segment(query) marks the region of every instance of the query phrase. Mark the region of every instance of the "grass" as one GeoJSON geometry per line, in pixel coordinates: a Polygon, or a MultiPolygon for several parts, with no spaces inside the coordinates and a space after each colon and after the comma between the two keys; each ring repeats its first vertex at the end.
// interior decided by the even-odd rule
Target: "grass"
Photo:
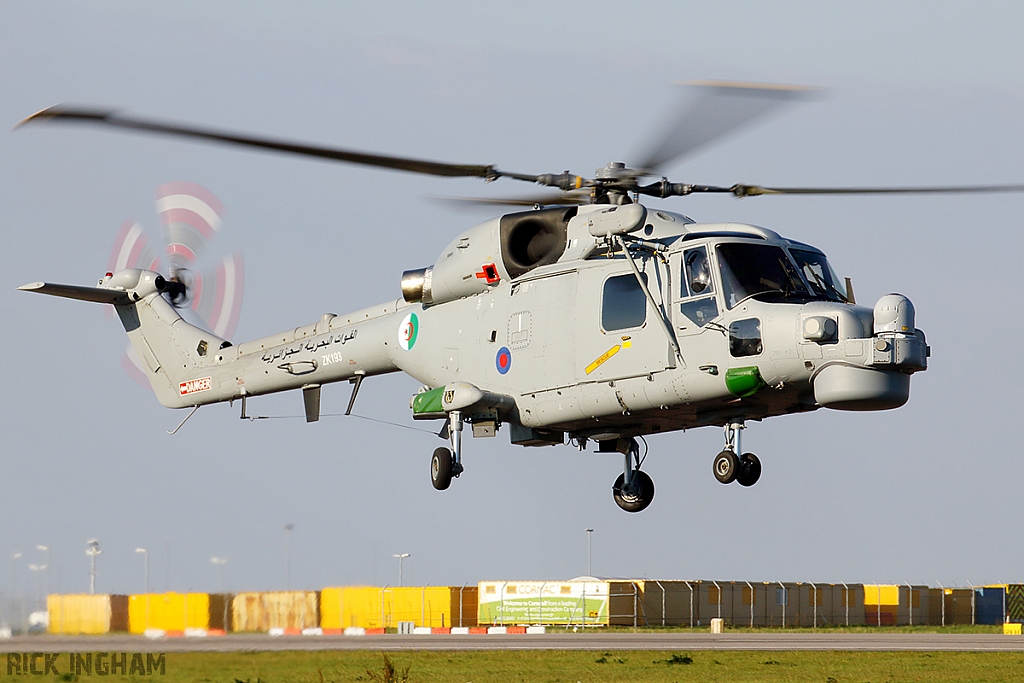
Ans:
{"type": "MultiPolygon", "coordinates": [[[[912,633],[927,634],[934,633],[957,634],[1002,634],[1003,624],[995,625],[966,625],[882,626],[855,625],[847,626],[835,625],[819,626],[815,629],[810,627],[765,627],[725,626],[725,633],[790,633],[809,634],[817,632],[826,633],[861,633],[879,635],[898,633],[912,633]]],[[[675,626],[661,627],[654,626],[637,629],[636,632],[647,633],[709,633],[710,627],[706,625],[698,627],[675,626]]],[[[633,627],[615,626],[596,629],[587,629],[586,632],[600,633],[615,632],[634,632],[633,627]]],[[[548,627],[548,633],[556,633],[562,631],[562,627],[548,627]]]]}
{"type": "MultiPolygon", "coordinates": [[[[975,681],[1003,681],[1024,678],[1024,653],[910,653],[701,651],[685,652],[633,651],[584,652],[550,651],[395,652],[384,655],[373,651],[207,653],[167,653],[166,674],[149,677],[167,683],[337,683],[403,680],[402,675],[406,670],[409,683],[488,683],[492,682],[589,683],[632,681],[679,683],[690,681],[855,683],[975,681]]],[[[106,677],[107,681],[140,681],[140,677],[106,677]]],[[[75,681],[75,677],[48,677],[47,681],[75,681]]],[[[14,676],[0,676],[9,680],[21,680],[14,676]]],[[[40,676],[24,677],[39,680],[40,676]]]]}

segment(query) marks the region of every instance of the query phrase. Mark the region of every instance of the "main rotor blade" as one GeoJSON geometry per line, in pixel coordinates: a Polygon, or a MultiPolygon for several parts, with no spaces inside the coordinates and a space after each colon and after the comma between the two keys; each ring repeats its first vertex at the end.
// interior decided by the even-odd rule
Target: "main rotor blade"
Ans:
{"type": "Polygon", "coordinates": [[[683,114],[667,131],[664,136],[652,143],[643,157],[638,168],[656,173],[671,162],[706,144],[730,133],[789,102],[808,98],[816,91],[800,86],[723,82],[695,82],[681,84],[691,90],[694,94],[683,114]]]}
{"type": "Polygon", "coordinates": [[[431,175],[453,177],[476,177],[493,180],[503,176],[536,183],[536,176],[501,172],[492,165],[477,165],[455,164],[367,153],[238,134],[212,129],[153,121],[120,115],[114,111],[83,108],[67,105],[56,105],[36,113],[21,121],[16,128],[32,122],[48,120],[88,123],[181,137],[191,138],[351,163],[431,175]]]}
{"type": "Polygon", "coordinates": [[[941,186],[905,187],[866,187],[844,188],[816,188],[782,187],[772,188],[753,185],[738,185],[727,188],[719,188],[695,189],[691,192],[730,192],[737,197],[744,197],[765,195],[844,195],[889,194],[959,194],[982,193],[1015,193],[1024,192],[1024,185],[941,186]]]}
{"type": "Polygon", "coordinates": [[[513,197],[498,197],[494,198],[470,197],[436,196],[432,198],[439,201],[450,202],[466,205],[491,206],[525,206],[530,207],[535,205],[548,206],[562,205],[569,206],[576,206],[590,203],[590,189],[569,191],[555,194],[551,193],[513,197]]]}

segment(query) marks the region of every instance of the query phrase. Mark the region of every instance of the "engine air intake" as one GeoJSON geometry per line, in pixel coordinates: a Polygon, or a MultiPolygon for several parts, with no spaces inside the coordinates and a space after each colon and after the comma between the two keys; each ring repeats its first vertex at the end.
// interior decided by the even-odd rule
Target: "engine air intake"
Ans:
{"type": "Polygon", "coordinates": [[[502,217],[500,223],[500,240],[503,263],[510,277],[515,278],[532,270],[536,267],[556,262],[564,252],[567,244],[567,223],[577,214],[577,207],[539,210],[509,214],[502,217]]]}

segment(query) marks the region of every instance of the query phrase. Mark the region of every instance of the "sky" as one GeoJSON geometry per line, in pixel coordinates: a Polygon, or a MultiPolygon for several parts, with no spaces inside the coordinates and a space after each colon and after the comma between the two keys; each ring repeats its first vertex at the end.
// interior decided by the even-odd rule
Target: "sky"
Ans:
{"type": "MultiPolygon", "coordinates": [[[[224,585],[230,591],[397,583],[400,552],[407,584],[460,585],[499,579],[564,579],[586,573],[588,527],[593,531],[593,573],[600,576],[723,580],[957,584],[1024,581],[1024,547],[1016,521],[1024,468],[1012,423],[1022,409],[1013,340],[1024,338],[1018,300],[1024,196],[679,198],[649,202],[709,222],[732,220],[762,225],[822,248],[868,306],[888,291],[909,295],[932,348],[931,367],[913,378],[911,402],[896,411],[863,414],[822,411],[750,424],[743,442],[764,464],[756,487],[721,486],[710,471],[723,437],[716,427],[652,437],[646,467],[658,489],[651,508],[634,516],[617,509],[610,494],[622,458],[564,447],[526,449],[509,445],[507,433],[465,443],[466,472],[444,493],[431,488],[429,454],[442,442],[410,419],[409,400],[419,383],[398,373],[364,382],[354,416],[303,422],[298,392],[252,400],[249,411],[283,419],[239,421],[237,405],[204,408],[175,436],[166,435],[185,415],[165,409],[120,369],[124,333],[97,305],[33,296],[15,288],[37,280],[90,284],[103,273],[116,232],[129,217],[156,231],[155,190],[164,182],[187,180],[208,187],[227,207],[217,248],[245,253],[245,296],[236,343],[399,297],[401,271],[430,265],[451,238],[501,211],[437,202],[437,195],[499,196],[530,188],[512,183],[435,178],[68,126],[36,126],[8,132],[23,117],[58,102],[115,107],[135,114],[390,154],[497,166],[522,173],[590,172],[607,162],[634,159],[679,105],[679,81],[719,79],[817,86],[824,96],[779,113],[667,168],[673,181],[725,185],[878,185],[1024,183],[1024,4],[1009,2],[793,2],[720,4],[701,2],[478,3],[3,2],[0,11],[0,308],[3,348],[0,591],[32,594],[45,580],[27,570],[50,548],[49,588],[66,592],[88,591],[87,539],[99,538],[98,592],[141,592],[145,582],[140,548],[148,549],[153,590],[218,590],[213,556],[226,558],[224,585]],[[293,523],[289,583],[284,525],[293,523]]],[[[348,384],[325,387],[323,413],[344,412],[348,384]]]]}

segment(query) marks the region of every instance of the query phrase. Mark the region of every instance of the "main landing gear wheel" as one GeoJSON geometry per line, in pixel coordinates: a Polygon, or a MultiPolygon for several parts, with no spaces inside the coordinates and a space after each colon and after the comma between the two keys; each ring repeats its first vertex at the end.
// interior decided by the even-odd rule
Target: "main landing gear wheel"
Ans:
{"type": "Polygon", "coordinates": [[[713,468],[715,478],[721,483],[728,484],[736,480],[740,473],[740,463],[734,452],[730,450],[724,450],[715,457],[713,468]]]}
{"type": "Polygon", "coordinates": [[[436,490],[446,490],[450,485],[452,480],[454,459],[452,453],[448,448],[442,447],[438,447],[433,453],[431,461],[431,480],[433,485],[436,490]]]}
{"type": "Polygon", "coordinates": [[[740,470],[736,480],[741,486],[748,487],[752,486],[758,481],[761,474],[761,465],[760,461],[756,455],[751,453],[745,453],[740,460],[740,470]]]}
{"type": "Polygon", "coordinates": [[[616,503],[620,508],[628,512],[639,512],[647,508],[652,501],[655,493],[653,480],[647,473],[641,470],[635,470],[632,475],[632,481],[629,487],[625,486],[625,474],[619,474],[613,486],[613,496],[616,503]]]}
{"type": "Polygon", "coordinates": [[[751,453],[745,453],[740,456],[736,455],[742,453],[741,444],[741,432],[745,427],[742,419],[734,419],[724,424],[725,442],[725,449],[715,457],[713,468],[714,475],[719,482],[727,484],[737,480],[744,487],[751,487],[759,480],[762,469],[760,461],[757,456],[751,453]]]}

